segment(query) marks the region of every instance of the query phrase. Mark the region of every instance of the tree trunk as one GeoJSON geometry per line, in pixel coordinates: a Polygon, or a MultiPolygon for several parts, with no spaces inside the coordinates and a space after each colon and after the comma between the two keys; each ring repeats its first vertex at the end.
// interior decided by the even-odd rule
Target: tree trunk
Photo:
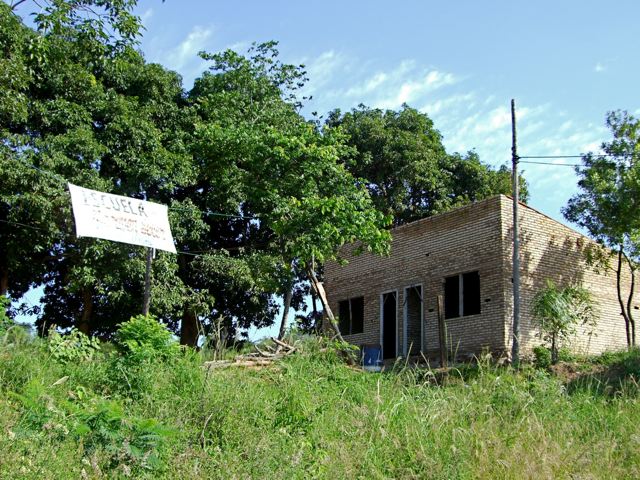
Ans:
{"type": "Polygon", "coordinates": [[[81,318],[78,326],[78,330],[86,335],[90,335],[91,331],[90,327],[90,323],[93,307],[93,294],[92,290],[87,288],[82,291],[82,309],[81,318]]]}
{"type": "Polygon", "coordinates": [[[630,320],[627,314],[627,310],[624,303],[622,296],[622,286],[621,282],[622,270],[622,260],[623,256],[622,245],[620,245],[618,252],[618,260],[616,272],[616,279],[617,295],[619,304],[621,309],[621,313],[624,319],[625,323],[626,338],[627,342],[627,347],[630,349],[632,346],[631,329],[630,320]]]}
{"type": "Polygon", "coordinates": [[[629,263],[631,278],[630,291],[628,296],[626,308],[627,308],[627,315],[631,329],[631,346],[634,347],[636,346],[636,339],[635,320],[633,316],[633,308],[632,304],[634,295],[635,283],[635,271],[631,265],[631,261],[627,257],[627,262],[629,263]]]}
{"type": "Polygon", "coordinates": [[[315,332],[319,334],[322,330],[323,325],[322,324],[322,319],[318,319],[317,300],[317,296],[314,289],[312,288],[310,294],[311,292],[312,304],[312,309],[314,322],[320,322],[314,325],[315,332]]]}
{"type": "Polygon", "coordinates": [[[6,296],[8,292],[9,280],[9,272],[8,268],[4,264],[0,269],[0,296],[6,296]]]}
{"type": "Polygon", "coordinates": [[[198,321],[197,316],[194,311],[186,307],[183,312],[180,335],[180,344],[195,347],[197,346],[199,336],[198,321]]]}
{"type": "Polygon", "coordinates": [[[551,337],[551,342],[552,340],[551,347],[551,362],[553,365],[557,364],[558,360],[558,351],[556,341],[556,335],[554,332],[551,337]]]}
{"type": "Polygon", "coordinates": [[[322,285],[318,280],[312,268],[308,267],[307,266],[306,271],[309,279],[313,288],[320,299],[324,310],[324,314],[329,321],[330,326],[334,330],[336,338],[337,338],[341,341],[345,341],[341,334],[336,320],[328,303],[324,289],[322,285]]]}
{"type": "Polygon", "coordinates": [[[283,339],[286,332],[286,328],[289,315],[289,313],[292,297],[292,292],[293,288],[292,285],[287,285],[287,289],[284,298],[284,308],[279,331],[278,337],[279,341],[283,339]]]}

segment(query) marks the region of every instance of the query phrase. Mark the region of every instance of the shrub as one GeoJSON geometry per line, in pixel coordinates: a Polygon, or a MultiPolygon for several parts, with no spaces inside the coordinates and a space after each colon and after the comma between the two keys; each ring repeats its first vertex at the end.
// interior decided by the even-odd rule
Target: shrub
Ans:
{"type": "Polygon", "coordinates": [[[141,361],[149,359],[159,359],[166,360],[174,357],[179,353],[180,349],[172,334],[164,325],[160,323],[152,316],[138,315],[119,325],[115,338],[117,348],[130,360],[137,361],[141,361]]]}
{"type": "Polygon", "coordinates": [[[68,333],[63,335],[52,329],[50,333],[47,345],[49,351],[52,357],[58,362],[63,363],[83,361],[87,361],[92,359],[96,353],[100,351],[100,342],[95,338],[91,338],[74,328],[68,333]]]}
{"type": "Polygon", "coordinates": [[[130,474],[132,469],[139,470],[156,470],[162,466],[159,451],[172,432],[154,419],[140,418],[126,415],[121,404],[112,400],[91,398],[90,400],[81,404],[77,414],[79,421],[74,430],[75,434],[83,439],[83,445],[86,456],[97,450],[102,450],[107,453],[109,460],[109,468],[114,469],[119,467],[130,474]]]}
{"type": "Polygon", "coordinates": [[[99,398],[86,388],[79,386],[68,392],[68,400],[56,398],[51,390],[36,380],[31,380],[26,386],[21,394],[11,392],[10,396],[22,406],[20,425],[26,435],[33,435],[35,439],[44,436],[59,442],[69,437],[80,441],[81,450],[85,458],[96,454],[107,463],[101,466],[110,471],[122,470],[126,476],[144,471],[154,471],[162,468],[161,452],[167,440],[173,435],[173,431],[153,419],[140,417],[126,413],[124,407],[118,401],[99,398]]]}
{"type": "MultiPolygon", "coordinates": [[[[534,358],[533,363],[535,367],[545,369],[550,367],[552,363],[552,353],[550,349],[542,344],[533,348],[533,352],[534,358]]],[[[569,349],[564,347],[558,350],[557,357],[558,361],[567,362],[575,361],[575,357],[569,349]]]]}
{"type": "Polygon", "coordinates": [[[534,358],[533,363],[536,368],[547,369],[551,364],[551,351],[546,347],[542,345],[533,347],[533,352],[534,358]]]}
{"type": "Polygon", "coordinates": [[[591,293],[579,285],[570,285],[563,288],[556,286],[551,280],[547,280],[546,287],[537,292],[533,299],[532,309],[535,321],[540,328],[542,337],[550,344],[551,352],[551,363],[555,364],[559,359],[559,349],[563,342],[567,342],[576,332],[577,325],[581,325],[592,331],[595,326],[597,316],[595,310],[595,305],[591,293]]]}
{"type": "Polygon", "coordinates": [[[12,327],[14,323],[11,318],[7,314],[7,309],[11,301],[6,297],[0,295],[0,336],[7,332],[8,329],[12,327]]]}

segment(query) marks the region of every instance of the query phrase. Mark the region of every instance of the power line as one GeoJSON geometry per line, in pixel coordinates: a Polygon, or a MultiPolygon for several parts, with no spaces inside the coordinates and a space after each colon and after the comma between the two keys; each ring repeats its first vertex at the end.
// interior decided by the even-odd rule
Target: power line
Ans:
{"type": "MultiPolygon", "coordinates": [[[[540,155],[536,156],[518,156],[519,159],[545,159],[566,158],[581,158],[585,156],[583,155],[540,155]]],[[[604,155],[597,155],[600,156],[606,156],[604,155]]]]}
{"type": "Polygon", "coordinates": [[[47,229],[26,224],[18,222],[14,222],[0,219],[0,222],[7,224],[20,226],[34,230],[43,231],[48,231],[47,229]]]}
{"type": "MultiPolygon", "coordinates": [[[[241,215],[218,212],[214,212],[210,210],[200,211],[199,214],[206,216],[214,216],[228,218],[232,218],[252,220],[259,219],[259,215],[241,215]]],[[[24,165],[33,169],[41,173],[49,176],[65,184],[71,183],[67,179],[56,173],[38,167],[19,158],[18,161],[24,165]]],[[[193,209],[187,207],[169,206],[167,207],[171,210],[180,211],[193,211],[193,209]]]]}
{"type": "MultiPolygon", "coordinates": [[[[199,250],[195,252],[183,251],[178,251],[175,253],[183,254],[195,257],[203,257],[209,254],[226,251],[233,250],[237,250],[245,247],[230,247],[226,248],[204,250],[199,250]]],[[[26,224],[19,222],[4,220],[0,219],[0,222],[11,225],[19,226],[25,228],[33,230],[44,231],[49,231],[44,228],[26,224]]],[[[66,235],[62,232],[58,232],[60,236],[66,236],[71,238],[71,235],[67,234],[66,235]]]]}
{"type": "MultiPolygon", "coordinates": [[[[544,165],[556,166],[575,167],[584,167],[585,165],[580,164],[558,163],[547,162],[529,161],[524,160],[523,162],[522,159],[519,163],[531,164],[544,165]]],[[[524,157],[519,157],[522,158],[524,157]]]]}

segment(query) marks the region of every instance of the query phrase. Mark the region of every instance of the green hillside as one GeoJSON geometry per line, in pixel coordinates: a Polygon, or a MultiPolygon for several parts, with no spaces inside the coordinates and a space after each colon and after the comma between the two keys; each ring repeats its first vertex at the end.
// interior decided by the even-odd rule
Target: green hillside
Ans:
{"type": "Polygon", "coordinates": [[[484,362],[444,373],[427,369],[416,370],[399,365],[384,374],[365,373],[346,364],[331,345],[316,339],[297,340],[297,352],[264,368],[202,368],[210,353],[177,350],[163,333],[130,329],[126,335],[119,333],[115,345],[103,344],[98,350],[81,337],[53,337],[49,340],[30,339],[12,330],[2,336],[0,358],[0,478],[309,478],[638,478],[640,474],[638,375],[640,371],[640,356],[636,353],[610,355],[562,369],[563,378],[529,366],[518,372],[484,362]]]}

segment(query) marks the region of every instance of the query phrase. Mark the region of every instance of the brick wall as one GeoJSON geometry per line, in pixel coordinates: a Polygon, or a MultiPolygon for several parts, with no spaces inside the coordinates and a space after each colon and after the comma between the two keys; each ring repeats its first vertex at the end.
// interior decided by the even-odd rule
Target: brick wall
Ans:
{"type": "MultiPolygon", "coordinates": [[[[543,343],[539,336],[539,330],[534,326],[531,305],[534,294],[546,285],[546,279],[552,279],[558,286],[574,282],[580,283],[592,292],[598,305],[599,319],[594,335],[588,336],[583,328],[573,342],[574,350],[584,353],[594,353],[626,347],[624,321],[620,313],[616,290],[615,272],[599,273],[586,265],[584,251],[587,246],[595,244],[592,240],[537,211],[521,204],[519,211],[521,252],[521,348],[525,354],[534,346],[543,343]]],[[[503,226],[503,242],[505,246],[504,267],[506,273],[504,283],[506,298],[507,338],[505,342],[510,345],[512,313],[511,281],[512,241],[512,199],[501,195],[503,226]]],[[[628,270],[624,276],[624,292],[630,288],[628,270]]],[[[636,287],[636,304],[639,299],[636,287]]]]}
{"type": "MultiPolygon", "coordinates": [[[[404,341],[404,288],[413,285],[422,285],[423,299],[423,342],[427,356],[438,352],[437,295],[443,294],[444,277],[477,270],[480,276],[481,314],[446,320],[451,351],[479,353],[485,347],[498,351],[504,351],[506,334],[503,245],[504,235],[501,219],[502,200],[499,196],[484,201],[396,228],[392,232],[392,249],[390,257],[380,257],[365,253],[359,256],[351,256],[352,247],[345,247],[342,255],[350,261],[345,267],[331,261],[325,268],[325,284],[331,308],[337,313],[338,301],[364,295],[364,333],[346,336],[347,340],[359,345],[380,342],[380,294],[394,289],[398,293],[397,318],[397,352],[402,353],[404,341]]],[[[420,327],[409,323],[407,344],[416,343],[416,332],[420,327]]]]}
{"type": "MultiPolygon", "coordinates": [[[[443,294],[444,277],[477,270],[480,276],[481,314],[446,319],[449,349],[459,354],[478,353],[485,348],[498,352],[510,351],[512,330],[512,200],[505,196],[497,196],[450,212],[414,222],[394,229],[391,254],[388,258],[366,254],[352,256],[353,246],[343,248],[343,255],[349,262],[345,267],[331,261],[325,268],[325,284],[331,308],[337,314],[339,300],[364,296],[364,333],[344,337],[353,344],[380,343],[380,297],[383,292],[397,291],[397,315],[396,347],[398,354],[413,344],[410,354],[417,354],[421,343],[427,356],[435,356],[438,351],[437,295],[443,294]],[[423,325],[421,331],[414,298],[405,304],[405,288],[421,284],[423,325]],[[408,320],[405,330],[405,308],[408,320]]],[[[573,349],[579,352],[594,353],[626,347],[624,322],[621,316],[616,293],[616,281],[614,272],[599,273],[585,265],[584,249],[594,242],[568,227],[522,204],[519,211],[521,231],[521,350],[526,356],[533,347],[542,343],[531,313],[532,298],[550,278],[557,284],[580,283],[592,292],[598,305],[599,321],[593,335],[589,336],[583,330],[573,341],[573,349]]],[[[635,306],[640,309],[640,292],[636,287],[635,306]]],[[[629,289],[629,273],[624,272],[624,289],[629,289]]]]}

